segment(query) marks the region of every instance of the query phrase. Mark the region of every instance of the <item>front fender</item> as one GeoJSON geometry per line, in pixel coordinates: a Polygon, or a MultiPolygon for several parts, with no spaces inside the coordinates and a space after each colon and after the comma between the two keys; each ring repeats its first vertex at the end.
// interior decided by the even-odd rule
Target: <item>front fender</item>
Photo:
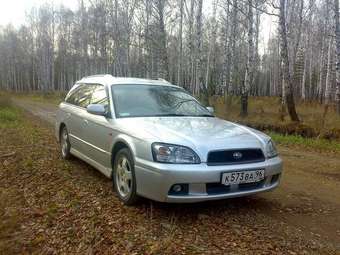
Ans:
{"type": "Polygon", "coordinates": [[[133,139],[129,136],[125,134],[119,134],[113,139],[111,144],[110,146],[112,151],[115,145],[120,142],[124,143],[129,149],[132,153],[134,157],[136,154],[136,148],[134,144],[133,139]]]}
{"type": "Polygon", "coordinates": [[[135,162],[136,162],[136,159],[140,158],[146,160],[153,161],[151,149],[151,143],[135,137],[133,137],[123,133],[119,133],[112,141],[111,147],[113,151],[113,149],[115,145],[119,142],[125,143],[128,148],[129,148],[131,152],[135,162]]]}

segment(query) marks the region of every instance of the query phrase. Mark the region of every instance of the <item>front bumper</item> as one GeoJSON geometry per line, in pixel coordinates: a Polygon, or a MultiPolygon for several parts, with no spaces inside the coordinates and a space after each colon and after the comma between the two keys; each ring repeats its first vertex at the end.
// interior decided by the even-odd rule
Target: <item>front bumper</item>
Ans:
{"type": "Polygon", "coordinates": [[[140,159],[136,159],[135,166],[137,185],[137,193],[142,196],[154,200],[163,202],[186,203],[221,199],[244,196],[271,190],[278,187],[282,171],[282,161],[279,156],[262,162],[256,163],[235,165],[213,166],[209,166],[205,163],[194,165],[164,164],[144,160],[140,159]],[[265,179],[258,183],[243,185],[244,184],[227,186],[221,185],[221,177],[222,173],[229,172],[247,170],[256,170],[259,169],[265,169],[265,179]],[[175,184],[188,184],[189,188],[188,194],[182,195],[177,195],[169,194],[170,189],[175,184]]]}

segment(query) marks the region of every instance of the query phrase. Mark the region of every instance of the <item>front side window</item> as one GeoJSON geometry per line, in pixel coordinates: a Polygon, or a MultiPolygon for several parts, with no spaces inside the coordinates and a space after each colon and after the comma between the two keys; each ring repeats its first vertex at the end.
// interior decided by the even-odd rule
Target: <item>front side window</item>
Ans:
{"type": "Polygon", "coordinates": [[[108,99],[105,88],[103,85],[96,85],[91,98],[91,104],[100,104],[105,106],[106,108],[108,105],[108,99]]]}
{"type": "Polygon", "coordinates": [[[95,86],[93,85],[84,85],[79,91],[77,99],[76,104],[77,105],[83,108],[86,108],[91,102],[91,97],[95,86]]]}
{"type": "Polygon", "coordinates": [[[207,109],[197,102],[197,100],[190,95],[184,90],[180,88],[168,86],[146,85],[111,85],[116,114],[117,118],[136,117],[172,116],[213,117],[207,109]]]}

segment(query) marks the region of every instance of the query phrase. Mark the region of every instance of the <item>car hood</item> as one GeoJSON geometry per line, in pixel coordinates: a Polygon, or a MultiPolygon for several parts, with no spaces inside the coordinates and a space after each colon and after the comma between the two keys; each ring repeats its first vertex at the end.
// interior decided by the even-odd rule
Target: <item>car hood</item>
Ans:
{"type": "Polygon", "coordinates": [[[152,142],[160,142],[187,146],[195,150],[201,157],[205,155],[210,151],[215,150],[242,148],[259,148],[263,149],[270,138],[264,134],[256,130],[234,123],[217,118],[207,117],[148,117],[146,118],[123,118],[119,120],[122,130],[137,138],[146,139],[152,142]]]}

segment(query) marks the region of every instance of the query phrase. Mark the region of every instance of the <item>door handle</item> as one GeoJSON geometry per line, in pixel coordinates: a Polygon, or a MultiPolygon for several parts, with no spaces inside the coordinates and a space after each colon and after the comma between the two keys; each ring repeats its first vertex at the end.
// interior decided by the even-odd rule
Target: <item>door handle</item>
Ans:
{"type": "Polygon", "coordinates": [[[84,122],[85,125],[87,126],[89,124],[88,120],[85,119],[84,122]]]}
{"type": "Polygon", "coordinates": [[[66,116],[68,118],[72,117],[71,116],[71,113],[67,113],[66,116]]]}

